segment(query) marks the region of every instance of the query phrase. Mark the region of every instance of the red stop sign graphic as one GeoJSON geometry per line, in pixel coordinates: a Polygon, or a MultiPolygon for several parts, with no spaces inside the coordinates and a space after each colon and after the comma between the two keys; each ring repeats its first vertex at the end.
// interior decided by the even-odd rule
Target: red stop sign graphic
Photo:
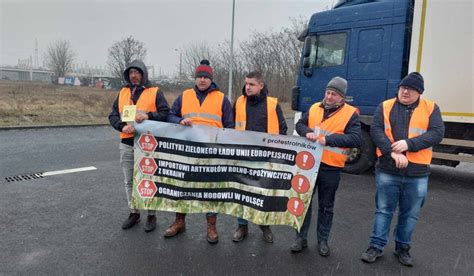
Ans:
{"type": "Polygon", "coordinates": [[[157,188],[154,182],[150,180],[141,180],[139,184],[137,186],[137,190],[139,194],[142,198],[146,198],[149,199],[153,198],[156,192],[157,192],[157,188]]]}
{"type": "Polygon", "coordinates": [[[149,134],[141,134],[140,139],[139,137],[138,143],[139,147],[145,152],[154,152],[157,146],[157,142],[153,135],[149,134]]]}
{"type": "Polygon", "coordinates": [[[139,163],[139,167],[143,174],[152,175],[156,172],[157,168],[157,165],[154,159],[149,157],[143,157],[140,161],[139,163]]]}

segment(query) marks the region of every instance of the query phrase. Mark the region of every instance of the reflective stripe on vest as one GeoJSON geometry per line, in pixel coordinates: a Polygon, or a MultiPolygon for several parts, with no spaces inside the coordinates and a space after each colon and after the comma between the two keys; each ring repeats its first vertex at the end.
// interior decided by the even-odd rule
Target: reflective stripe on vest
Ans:
{"type": "Polygon", "coordinates": [[[195,91],[192,89],[188,89],[183,92],[181,112],[182,118],[190,118],[194,124],[198,124],[223,128],[222,119],[222,107],[224,99],[224,94],[219,91],[214,91],[209,93],[206,97],[201,105],[195,91]]]}
{"type": "MultiPolygon", "coordinates": [[[[156,96],[158,92],[159,87],[152,87],[148,88],[145,88],[142,92],[136,104],[137,113],[141,112],[145,113],[152,112],[156,112],[156,96]]],[[[131,91],[129,87],[125,87],[120,90],[119,94],[118,105],[119,113],[122,114],[125,105],[133,105],[131,98],[131,91]]],[[[134,134],[127,134],[120,132],[120,139],[130,138],[134,137],[134,134]]]]}
{"type": "MultiPolygon", "coordinates": [[[[323,121],[324,112],[324,108],[320,107],[321,103],[318,102],[312,105],[309,111],[308,120],[308,125],[313,131],[316,127],[320,127],[319,137],[328,136],[332,134],[344,134],[344,130],[353,115],[357,109],[345,103],[343,107],[338,110],[335,114],[323,121]]],[[[348,155],[351,150],[347,148],[324,146],[321,162],[331,166],[343,168],[348,155]]]]}
{"type": "MultiPolygon", "coordinates": [[[[267,96],[267,133],[274,134],[279,134],[279,125],[278,118],[276,110],[277,104],[277,98],[267,96]]],[[[236,104],[236,108],[235,129],[238,130],[246,130],[246,107],[247,97],[241,95],[237,100],[236,104]]]]}
{"type": "MultiPolygon", "coordinates": [[[[420,98],[418,106],[414,110],[409,123],[408,138],[413,138],[423,134],[428,130],[429,123],[429,119],[434,109],[435,104],[431,101],[420,98]]],[[[406,152],[407,159],[413,163],[428,165],[431,163],[432,155],[432,148],[428,148],[415,152],[406,152]]],[[[393,144],[394,141],[390,121],[390,113],[396,101],[396,98],[394,98],[383,102],[383,106],[384,128],[386,135],[393,144]]],[[[376,151],[378,157],[382,155],[382,153],[378,147],[376,151]]]]}

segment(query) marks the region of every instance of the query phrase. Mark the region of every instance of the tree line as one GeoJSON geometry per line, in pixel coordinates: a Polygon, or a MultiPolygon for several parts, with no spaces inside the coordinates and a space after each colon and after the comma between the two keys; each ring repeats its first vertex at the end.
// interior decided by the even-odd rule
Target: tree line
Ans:
{"type": "MultiPolygon", "coordinates": [[[[278,31],[253,31],[246,40],[240,42],[234,50],[233,64],[232,93],[234,99],[241,94],[246,74],[251,71],[257,70],[262,72],[271,95],[277,97],[282,101],[289,101],[291,96],[291,88],[295,85],[296,75],[298,70],[301,50],[303,43],[297,39],[306,27],[306,25],[302,18],[297,19],[293,18],[289,27],[285,27],[278,31]]],[[[208,59],[214,71],[214,80],[220,87],[223,92],[228,93],[230,59],[230,41],[225,41],[214,46],[203,42],[192,43],[184,46],[180,49],[183,55],[183,71],[188,79],[194,79],[194,71],[196,67],[202,59],[208,59]]]]}
{"type": "MultiPolygon", "coordinates": [[[[234,49],[232,89],[234,99],[240,94],[244,83],[245,76],[248,72],[256,70],[261,71],[271,95],[277,97],[282,101],[290,101],[291,89],[295,82],[296,74],[298,69],[302,44],[297,38],[306,26],[302,18],[293,18],[290,25],[279,30],[261,31],[252,31],[246,40],[240,42],[234,49]]],[[[182,54],[182,73],[185,78],[190,80],[194,79],[194,70],[202,59],[208,59],[214,70],[214,80],[224,93],[228,92],[230,57],[230,41],[210,44],[205,42],[197,42],[184,45],[180,50],[182,54]]],[[[131,35],[113,43],[108,49],[107,63],[115,77],[121,79],[122,73],[129,63],[135,59],[146,59],[147,50],[144,43],[137,40],[131,35]]],[[[45,54],[45,58],[48,68],[54,72],[56,76],[62,77],[71,71],[75,56],[71,44],[64,40],[54,41],[49,45],[45,54]]]]}

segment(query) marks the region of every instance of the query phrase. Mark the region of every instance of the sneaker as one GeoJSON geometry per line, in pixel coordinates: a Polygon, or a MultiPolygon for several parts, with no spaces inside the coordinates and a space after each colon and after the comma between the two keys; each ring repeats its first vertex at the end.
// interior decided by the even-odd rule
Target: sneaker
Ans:
{"type": "Polygon", "coordinates": [[[318,252],[321,256],[326,257],[330,255],[330,250],[327,241],[319,241],[318,244],[318,252]]]}
{"type": "Polygon", "coordinates": [[[293,253],[301,252],[303,249],[307,247],[307,240],[300,237],[297,237],[293,244],[292,244],[290,248],[293,253]]]}
{"type": "Polygon", "coordinates": [[[413,265],[413,260],[409,253],[409,251],[410,247],[401,246],[401,247],[396,248],[396,250],[394,252],[395,256],[397,256],[400,263],[406,266],[412,267],[413,265]]]}
{"type": "Polygon", "coordinates": [[[362,261],[369,263],[372,263],[376,261],[376,259],[383,256],[383,252],[380,250],[372,246],[370,246],[362,255],[361,257],[362,261]]]}
{"type": "Polygon", "coordinates": [[[130,213],[128,218],[124,221],[122,225],[122,229],[124,230],[128,229],[132,227],[138,223],[139,223],[140,219],[140,214],[138,213],[130,213]]]}
{"type": "Polygon", "coordinates": [[[147,218],[144,228],[144,231],[146,232],[150,232],[154,230],[155,230],[156,226],[156,216],[154,215],[148,215],[147,218]]]}

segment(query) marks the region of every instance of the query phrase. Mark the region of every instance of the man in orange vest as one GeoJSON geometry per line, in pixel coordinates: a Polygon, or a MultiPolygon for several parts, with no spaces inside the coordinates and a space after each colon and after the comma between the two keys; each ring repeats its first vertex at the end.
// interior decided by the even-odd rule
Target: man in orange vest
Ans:
{"type": "MultiPolygon", "coordinates": [[[[200,125],[205,125],[220,128],[234,128],[234,122],[231,104],[213,81],[213,71],[208,60],[202,60],[200,64],[195,71],[195,84],[194,88],[185,90],[175,101],[168,116],[168,122],[177,123],[185,126],[200,125]]],[[[218,235],[216,225],[217,213],[206,213],[207,223],[207,241],[213,245],[218,242],[218,235]]],[[[185,213],[176,213],[176,218],[174,222],[166,231],[164,236],[169,238],[185,231],[185,213]]]]}
{"type": "MultiPolygon", "coordinates": [[[[167,115],[169,111],[169,106],[163,95],[156,86],[152,86],[148,79],[148,73],[145,64],[139,60],[134,60],[125,70],[123,74],[126,84],[120,91],[113,105],[112,111],[109,116],[110,123],[114,128],[120,132],[120,136],[121,142],[119,147],[120,153],[120,161],[124,177],[126,191],[130,212],[129,217],[122,223],[122,229],[129,229],[139,222],[140,218],[139,210],[131,208],[133,176],[134,158],[134,152],[133,148],[135,128],[133,124],[125,122],[121,120],[125,105],[136,105],[136,111],[135,122],[140,123],[145,120],[166,121],[167,115]]],[[[156,218],[154,210],[149,210],[144,229],[147,232],[153,231],[156,226],[156,218]]]]}
{"type": "MultiPolygon", "coordinates": [[[[262,74],[256,70],[247,74],[245,81],[245,85],[243,89],[242,94],[237,100],[234,106],[235,126],[235,130],[245,130],[285,135],[287,131],[287,125],[281,108],[276,98],[268,96],[268,90],[263,80],[262,74]]],[[[238,227],[232,238],[234,242],[242,241],[248,234],[248,221],[238,217],[238,227]]],[[[262,236],[263,240],[269,243],[273,243],[273,234],[269,225],[260,225],[263,234],[262,236]]]]}
{"type": "Polygon", "coordinates": [[[411,239],[419,214],[427,193],[429,169],[432,157],[432,147],[440,143],[444,135],[444,126],[439,108],[435,103],[420,97],[424,90],[424,79],[417,71],[407,75],[400,83],[397,97],[381,103],[375,111],[371,128],[371,136],[377,148],[378,161],[376,165],[375,179],[376,183],[376,209],[373,228],[369,247],[362,255],[361,259],[366,262],[371,263],[383,255],[383,249],[388,244],[390,226],[393,215],[399,205],[398,221],[394,231],[395,241],[395,254],[403,265],[412,266],[413,260],[409,253],[411,239]]]}
{"type": "MultiPolygon", "coordinates": [[[[318,192],[318,214],[317,229],[318,251],[321,256],[330,256],[330,251],[328,244],[328,240],[332,224],[335,195],[339,184],[341,171],[344,167],[349,149],[359,147],[361,143],[361,128],[357,109],[344,102],[345,101],[347,86],[347,81],[340,77],[335,77],[328,82],[323,101],[313,104],[297,123],[296,130],[299,135],[305,137],[311,141],[316,141],[323,146],[323,151],[320,166],[313,193],[318,192]]],[[[295,241],[291,247],[291,252],[301,252],[307,245],[307,237],[312,215],[312,200],[302,226],[295,241]]]]}

